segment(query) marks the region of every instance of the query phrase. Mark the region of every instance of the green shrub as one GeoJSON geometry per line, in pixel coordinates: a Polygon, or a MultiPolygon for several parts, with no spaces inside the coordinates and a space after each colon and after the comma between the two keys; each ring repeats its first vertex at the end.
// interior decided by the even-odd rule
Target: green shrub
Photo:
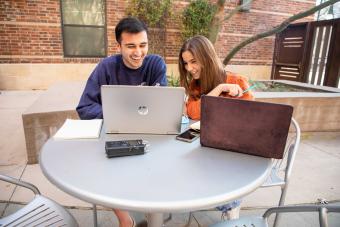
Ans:
{"type": "Polygon", "coordinates": [[[183,40],[185,40],[193,36],[198,35],[202,35],[208,37],[209,29],[212,20],[217,9],[215,5],[212,5],[209,1],[205,0],[196,0],[191,2],[187,8],[183,11],[183,21],[182,36],[183,40]]]}
{"type": "Polygon", "coordinates": [[[129,6],[127,9],[127,14],[133,16],[137,17],[144,21],[149,27],[164,27],[165,25],[166,20],[170,15],[170,9],[172,4],[172,0],[130,0],[129,2],[129,6]]]}
{"type": "Polygon", "coordinates": [[[179,87],[180,85],[180,81],[179,76],[174,76],[173,72],[172,71],[171,75],[167,75],[167,78],[168,86],[175,87],[179,87]]]}

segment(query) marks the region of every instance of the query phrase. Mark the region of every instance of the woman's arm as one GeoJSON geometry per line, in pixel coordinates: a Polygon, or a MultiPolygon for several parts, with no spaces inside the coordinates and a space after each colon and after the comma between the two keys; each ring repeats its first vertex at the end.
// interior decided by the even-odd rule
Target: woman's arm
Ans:
{"type": "Polygon", "coordinates": [[[190,119],[196,120],[200,120],[200,115],[201,103],[201,99],[195,100],[193,98],[189,98],[186,104],[186,108],[187,114],[190,119]]]}
{"type": "Polygon", "coordinates": [[[220,84],[217,86],[211,91],[206,95],[211,96],[220,96],[222,92],[226,92],[229,95],[233,97],[241,97],[242,95],[243,90],[242,89],[238,84],[234,84],[224,83],[222,84],[220,84]]]}
{"type": "MultiPolygon", "coordinates": [[[[228,93],[229,96],[241,99],[250,100],[254,100],[253,92],[249,91],[243,94],[243,91],[247,89],[249,86],[248,82],[246,77],[236,75],[232,74],[228,74],[227,77],[226,83],[220,84],[210,91],[207,95],[212,96],[220,96],[222,92],[228,93]]],[[[198,120],[200,119],[201,105],[201,100],[199,99],[195,99],[191,97],[190,96],[186,104],[187,112],[187,114],[191,119],[198,120]]]]}

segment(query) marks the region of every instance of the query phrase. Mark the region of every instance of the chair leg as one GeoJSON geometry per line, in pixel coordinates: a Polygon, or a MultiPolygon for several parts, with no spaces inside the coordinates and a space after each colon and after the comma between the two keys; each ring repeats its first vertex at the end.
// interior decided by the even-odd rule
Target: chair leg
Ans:
{"type": "Polygon", "coordinates": [[[189,214],[189,218],[187,223],[186,226],[189,227],[191,225],[193,217],[193,213],[191,211],[189,214]]]}
{"type": "MultiPolygon", "coordinates": [[[[282,187],[284,188],[281,188],[281,194],[279,202],[279,206],[283,206],[285,201],[286,193],[286,187],[282,187]]],[[[278,224],[280,218],[280,214],[281,213],[275,215],[275,217],[273,227],[276,227],[278,224]]]]}
{"type": "Polygon", "coordinates": [[[165,219],[164,219],[163,223],[165,224],[170,221],[172,220],[172,213],[169,213],[169,216],[165,219]]]}
{"type": "Polygon", "coordinates": [[[283,206],[285,201],[286,193],[286,187],[282,187],[284,188],[281,188],[281,194],[279,202],[279,206],[283,206]]]}
{"type": "Polygon", "coordinates": [[[324,207],[320,209],[319,212],[319,219],[320,227],[328,227],[327,211],[328,210],[324,207]]]}
{"type": "Polygon", "coordinates": [[[96,206],[97,205],[93,204],[93,217],[94,227],[97,227],[97,211],[96,206]]]}

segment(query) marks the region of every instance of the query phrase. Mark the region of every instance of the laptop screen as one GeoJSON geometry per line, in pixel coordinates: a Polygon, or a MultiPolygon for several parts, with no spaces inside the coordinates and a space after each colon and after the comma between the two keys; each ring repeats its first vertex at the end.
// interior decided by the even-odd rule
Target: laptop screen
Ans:
{"type": "Polygon", "coordinates": [[[104,85],[101,87],[102,105],[103,109],[104,125],[106,133],[125,133],[160,134],[176,134],[180,133],[181,127],[181,119],[183,111],[184,101],[184,96],[185,92],[183,87],[171,87],[149,86],[136,86],[114,85],[104,85]]]}
{"type": "Polygon", "coordinates": [[[293,110],[292,106],[280,104],[269,103],[254,101],[250,101],[219,97],[203,96],[201,103],[201,144],[205,146],[244,153],[273,158],[282,158],[287,138],[293,110]]]}

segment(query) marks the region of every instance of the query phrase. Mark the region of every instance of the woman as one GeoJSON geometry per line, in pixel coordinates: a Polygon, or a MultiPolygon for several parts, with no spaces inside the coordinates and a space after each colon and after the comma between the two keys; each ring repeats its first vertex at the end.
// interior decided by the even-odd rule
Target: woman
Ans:
{"type": "Polygon", "coordinates": [[[198,120],[200,119],[200,99],[201,95],[219,96],[251,100],[255,99],[250,91],[243,93],[249,86],[247,79],[248,78],[225,71],[223,65],[218,57],[212,44],[208,39],[203,36],[194,36],[186,41],[181,48],[179,55],[179,64],[180,80],[181,84],[185,89],[188,96],[188,100],[186,104],[187,114],[191,119],[198,120]]]}
{"type": "MultiPolygon", "coordinates": [[[[249,86],[247,78],[225,71],[223,65],[218,57],[212,44],[208,39],[203,36],[194,36],[186,41],[181,48],[179,55],[179,68],[181,85],[185,88],[188,99],[186,105],[187,114],[191,119],[198,120],[200,119],[200,114],[201,96],[203,95],[218,96],[250,100],[254,99],[253,94],[249,91],[243,93],[249,86]]],[[[233,219],[238,218],[239,214],[240,199],[231,203],[216,208],[222,211],[222,215],[226,215],[228,219],[233,219]]]]}

